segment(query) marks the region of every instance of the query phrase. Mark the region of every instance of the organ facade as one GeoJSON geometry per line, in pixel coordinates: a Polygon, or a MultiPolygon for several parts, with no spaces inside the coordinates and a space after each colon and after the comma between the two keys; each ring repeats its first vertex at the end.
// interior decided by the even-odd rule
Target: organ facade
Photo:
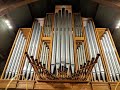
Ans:
{"type": "MultiPolygon", "coordinates": [[[[45,18],[36,18],[33,23],[32,28],[19,28],[8,58],[0,80],[0,88],[4,88],[29,89],[62,89],[60,88],[69,89],[92,90],[114,90],[116,83],[120,81],[120,60],[114,43],[110,32],[108,28],[95,28],[95,26],[92,18],[87,18],[81,17],[80,13],[72,13],[72,7],[68,5],[56,5],[55,9],[55,13],[47,13],[45,18]]],[[[119,85],[117,90],[120,89],[119,85]]]]}

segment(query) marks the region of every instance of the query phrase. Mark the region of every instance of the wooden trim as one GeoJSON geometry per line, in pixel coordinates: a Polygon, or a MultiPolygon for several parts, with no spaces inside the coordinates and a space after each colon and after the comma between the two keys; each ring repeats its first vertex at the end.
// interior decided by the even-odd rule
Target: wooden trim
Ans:
{"type": "MultiPolygon", "coordinates": [[[[39,82],[37,82],[29,80],[25,81],[26,80],[22,80],[16,81],[18,80],[13,80],[9,87],[7,88],[18,89],[26,90],[26,86],[28,89],[32,89],[39,90],[37,89],[41,90],[45,89],[46,90],[50,89],[55,90],[61,90],[59,89],[69,90],[67,89],[72,90],[70,89],[75,90],[79,89],[82,90],[114,90],[117,83],[118,82],[81,82],[77,80],[73,81],[75,80],[69,81],[70,80],[66,81],[62,80],[60,82],[58,81],[49,81],[49,80],[44,82],[44,80],[42,80],[39,82]]],[[[0,80],[0,88],[2,89],[6,88],[7,85],[10,80],[0,80]]],[[[120,85],[119,84],[117,90],[118,90],[120,89],[120,85]]]]}
{"type": "Polygon", "coordinates": [[[76,41],[80,41],[83,42],[84,41],[84,37],[74,37],[75,42],[76,41]]]}

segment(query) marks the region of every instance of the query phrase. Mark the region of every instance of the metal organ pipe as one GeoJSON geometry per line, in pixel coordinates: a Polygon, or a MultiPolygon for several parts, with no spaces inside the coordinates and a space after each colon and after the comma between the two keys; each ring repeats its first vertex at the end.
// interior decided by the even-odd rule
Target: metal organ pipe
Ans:
{"type": "Polygon", "coordinates": [[[57,46],[56,59],[56,71],[59,67],[60,69],[60,64],[61,62],[60,57],[61,59],[60,53],[61,55],[60,51],[61,53],[60,42],[60,37],[61,23],[61,11],[59,11],[57,19],[58,20],[57,25],[57,46]]]}
{"type": "Polygon", "coordinates": [[[84,63],[86,63],[86,58],[85,54],[84,43],[82,43],[82,47],[83,53],[84,63]]]}
{"type": "Polygon", "coordinates": [[[55,23],[54,28],[54,33],[53,42],[52,55],[51,68],[51,73],[53,73],[54,69],[56,65],[55,66],[56,62],[56,46],[57,42],[56,44],[57,37],[56,36],[57,32],[56,34],[57,25],[56,27],[57,21],[56,23],[57,19],[57,14],[55,14],[54,21],[54,25],[55,23]]]}
{"type": "Polygon", "coordinates": [[[47,48],[46,53],[46,60],[45,64],[46,66],[46,70],[48,68],[47,65],[49,54],[49,48],[47,46],[46,50],[47,48]]]}
{"type": "Polygon", "coordinates": [[[61,16],[61,23],[60,21],[61,25],[60,30],[61,40],[60,38],[61,42],[60,41],[61,45],[61,55],[60,53],[61,57],[61,66],[64,66],[65,64],[65,58],[64,54],[65,56],[64,49],[64,29],[63,25],[64,21],[63,23],[64,15],[64,11],[62,11],[61,16]],[[62,29],[62,27],[63,27],[63,28],[62,29]]]}
{"type": "Polygon", "coordinates": [[[69,70],[70,64],[70,56],[69,58],[70,54],[69,49],[70,51],[69,42],[69,14],[67,10],[66,15],[66,66],[69,70]]]}
{"type": "MultiPolygon", "coordinates": [[[[71,60],[70,58],[71,62],[72,73],[74,73],[74,52],[73,47],[74,49],[73,44],[73,38],[72,33],[72,29],[70,27],[70,54],[71,58],[70,56],[71,60]]],[[[70,24],[70,26],[71,26],[71,25],[70,24]]]]}
{"type": "Polygon", "coordinates": [[[57,47],[56,60],[56,68],[59,68],[60,64],[60,34],[59,36],[60,32],[58,27],[57,36],[57,47]]]}

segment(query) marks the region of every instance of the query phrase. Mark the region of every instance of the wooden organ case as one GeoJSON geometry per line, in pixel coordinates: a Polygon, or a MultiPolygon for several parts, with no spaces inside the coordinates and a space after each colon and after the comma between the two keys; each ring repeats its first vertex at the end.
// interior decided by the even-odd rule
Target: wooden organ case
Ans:
{"type": "MultiPolygon", "coordinates": [[[[37,18],[34,20],[32,28],[19,28],[8,58],[0,80],[0,88],[24,89],[60,89],[64,89],[93,90],[114,90],[116,85],[120,80],[120,60],[114,43],[109,29],[105,28],[95,28],[95,26],[92,18],[87,18],[81,17],[80,13],[72,13],[72,7],[69,5],[56,5],[55,9],[55,13],[47,13],[45,18],[37,18]]],[[[118,84],[117,90],[120,90],[120,86],[118,84]]]]}

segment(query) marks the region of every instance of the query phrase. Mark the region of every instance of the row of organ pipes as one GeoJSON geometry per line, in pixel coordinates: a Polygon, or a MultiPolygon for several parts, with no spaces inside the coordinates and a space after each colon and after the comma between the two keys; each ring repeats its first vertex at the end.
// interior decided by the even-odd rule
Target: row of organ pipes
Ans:
{"type": "Polygon", "coordinates": [[[110,66],[108,68],[110,75],[111,80],[114,81],[118,80],[119,82],[120,78],[120,65],[118,61],[117,56],[116,56],[114,48],[110,39],[109,35],[107,31],[106,30],[102,37],[100,41],[101,41],[105,55],[106,61],[107,61],[107,65],[110,66]]]}
{"type": "MultiPolygon", "coordinates": [[[[72,14],[70,11],[63,8],[57,12],[52,15],[48,13],[45,18],[43,27],[37,18],[36,20],[35,20],[33,25],[31,38],[28,46],[28,50],[26,52],[35,59],[37,59],[47,70],[50,63],[50,67],[49,73],[54,74],[52,75],[58,76],[58,69],[61,70],[64,68],[67,68],[67,74],[68,76],[73,74],[76,73],[76,64],[78,64],[78,70],[80,70],[80,66],[86,64],[86,62],[92,60],[92,59],[97,57],[97,54],[101,54],[100,52],[97,40],[96,39],[95,27],[92,19],[88,18],[83,19],[79,13],[72,14]],[[75,40],[73,39],[76,37],[86,37],[86,42],[82,41],[76,43],[77,47],[75,51],[74,44],[75,40]],[[40,40],[44,37],[52,37],[52,48],[50,48],[49,44],[45,41],[40,42],[40,40]],[[48,62],[50,53],[50,49],[52,49],[52,53],[51,55],[50,62],[49,64],[48,62]],[[86,53],[85,49],[87,49],[89,53],[89,58],[86,57],[86,53]],[[41,52],[38,54],[37,52],[39,51],[38,48],[40,44],[41,46],[41,52]],[[76,59],[78,63],[74,63],[76,59]],[[88,47],[85,47],[86,44],[88,44],[88,47]],[[38,59],[37,56],[41,56],[38,59]],[[77,59],[74,58],[77,57],[77,59]],[[82,33],[84,32],[85,34],[82,33]],[[76,51],[76,56],[75,54],[76,51]]],[[[23,51],[25,47],[26,39],[22,31],[20,29],[18,32],[18,36],[13,50],[5,70],[1,78],[4,79],[10,79],[14,77],[14,76],[18,74],[18,70],[21,70],[21,74],[28,80],[33,80],[34,75],[35,73],[33,68],[29,62],[27,56],[24,60],[24,64],[22,68],[22,70],[18,68],[22,65],[20,65],[20,61],[22,57],[23,51]]],[[[106,62],[107,62],[108,69],[110,76],[110,81],[119,81],[120,79],[120,66],[119,61],[116,55],[116,53],[114,49],[115,48],[112,43],[110,36],[107,31],[105,31],[100,41],[100,44],[101,42],[104,53],[106,62]]],[[[89,80],[94,81],[108,81],[106,77],[107,77],[104,66],[105,66],[102,61],[101,55],[98,59],[98,61],[93,68],[91,74],[92,79],[91,77],[89,80]]]]}
{"type": "Polygon", "coordinates": [[[8,79],[13,77],[18,73],[18,69],[20,64],[20,60],[22,56],[23,51],[25,46],[26,39],[23,34],[22,31],[17,32],[19,33],[17,40],[15,44],[15,47],[14,47],[12,55],[11,55],[7,69],[6,68],[4,79],[7,79],[8,77],[8,79]]]}
{"type": "MultiPolygon", "coordinates": [[[[92,57],[96,57],[96,54],[99,53],[100,53],[98,47],[96,40],[94,31],[94,27],[91,21],[86,21],[84,22],[85,24],[85,30],[88,44],[88,48],[90,53],[90,60],[92,57]]],[[[93,75],[93,79],[96,80],[96,79],[99,80],[104,80],[105,82],[105,73],[101,59],[101,56],[98,60],[98,62],[95,66],[92,71],[93,75]]]]}
{"type": "MultiPolygon", "coordinates": [[[[36,20],[34,23],[33,31],[30,43],[28,51],[28,54],[31,56],[35,56],[32,58],[36,58],[38,45],[39,45],[39,42],[41,30],[40,23],[39,24],[36,20]]],[[[24,75],[26,79],[31,79],[33,76],[34,70],[30,63],[28,62],[27,58],[26,58],[23,70],[23,75],[24,75]]]]}
{"type": "Polygon", "coordinates": [[[52,15],[51,14],[47,14],[45,18],[44,27],[44,35],[45,37],[49,37],[51,35],[52,27],[52,15]]]}
{"type": "Polygon", "coordinates": [[[74,56],[73,52],[74,54],[73,50],[74,46],[73,48],[73,40],[72,29],[72,25],[71,27],[72,22],[71,19],[72,21],[71,13],[67,13],[69,12],[64,10],[63,11],[59,11],[59,12],[55,14],[55,19],[53,20],[55,20],[54,24],[55,22],[54,30],[53,45],[52,59],[51,64],[51,73],[53,73],[55,69],[57,72],[58,67],[59,68],[63,69],[61,67],[63,66],[68,68],[68,72],[70,75],[70,70],[71,68],[71,72],[74,73],[74,56]]]}

